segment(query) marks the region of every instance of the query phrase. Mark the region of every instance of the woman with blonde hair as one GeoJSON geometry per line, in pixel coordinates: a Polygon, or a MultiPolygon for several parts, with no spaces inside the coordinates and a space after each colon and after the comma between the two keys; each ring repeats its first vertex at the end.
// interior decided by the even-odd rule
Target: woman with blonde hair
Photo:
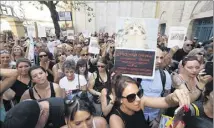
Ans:
{"type": "Polygon", "coordinates": [[[11,56],[12,61],[16,61],[15,62],[20,58],[23,58],[25,53],[24,52],[24,51],[21,46],[17,45],[16,45],[12,47],[11,56]]]}

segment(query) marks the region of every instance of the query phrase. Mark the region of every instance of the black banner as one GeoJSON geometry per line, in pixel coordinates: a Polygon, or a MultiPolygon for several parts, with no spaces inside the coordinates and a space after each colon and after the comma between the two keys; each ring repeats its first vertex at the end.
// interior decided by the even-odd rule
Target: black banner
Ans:
{"type": "Polygon", "coordinates": [[[137,75],[149,77],[152,77],[153,75],[153,71],[155,55],[155,51],[150,51],[134,50],[120,49],[116,49],[115,54],[115,68],[116,72],[124,74],[137,75]]]}

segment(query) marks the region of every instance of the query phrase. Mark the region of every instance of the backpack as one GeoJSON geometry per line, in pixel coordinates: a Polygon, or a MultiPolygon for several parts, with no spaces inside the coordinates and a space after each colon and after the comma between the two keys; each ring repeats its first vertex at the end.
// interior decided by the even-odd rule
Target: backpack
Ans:
{"type": "Polygon", "coordinates": [[[163,89],[161,93],[161,97],[163,97],[165,92],[165,88],[166,80],[166,75],[163,69],[159,69],[161,78],[162,84],[163,89]]]}

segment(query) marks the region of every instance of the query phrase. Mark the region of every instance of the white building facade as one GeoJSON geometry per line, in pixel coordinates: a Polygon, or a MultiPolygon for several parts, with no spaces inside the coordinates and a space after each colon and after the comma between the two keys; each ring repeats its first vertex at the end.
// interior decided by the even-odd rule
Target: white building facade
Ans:
{"type": "Polygon", "coordinates": [[[183,26],[188,29],[187,34],[187,38],[191,39],[195,36],[199,37],[199,41],[203,41],[208,39],[208,38],[212,37],[213,33],[212,34],[213,28],[213,1],[87,1],[86,4],[93,8],[93,12],[95,16],[90,23],[88,20],[88,16],[85,10],[75,11],[77,10],[72,10],[73,20],[73,25],[76,32],[80,32],[86,30],[91,32],[98,31],[96,32],[102,31],[107,32],[110,34],[114,33],[116,28],[116,17],[124,17],[147,18],[159,18],[160,22],[159,30],[162,35],[168,35],[169,27],[174,26],[183,26]]]}

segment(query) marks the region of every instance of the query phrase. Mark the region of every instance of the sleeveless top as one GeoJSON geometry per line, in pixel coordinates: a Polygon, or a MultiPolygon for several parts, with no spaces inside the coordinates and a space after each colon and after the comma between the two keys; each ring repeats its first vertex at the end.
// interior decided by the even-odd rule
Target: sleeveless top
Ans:
{"type": "MultiPolygon", "coordinates": [[[[110,76],[108,72],[109,71],[106,71],[107,75],[107,80],[108,81],[104,82],[103,81],[99,74],[99,71],[95,72],[97,73],[97,76],[95,80],[94,90],[99,91],[97,92],[101,92],[101,90],[107,86],[109,83],[110,85],[110,76]],[[100,82],[101,79],[102,82],[100,82]]],[[[99,97],[100,96],[94,95],[93,96],[93,101],[98,104],[101,104],[97,102],[97,101],[99,97]]]]}
{"type": "Polygon", "coordinates": [[[17,79],[13,85],[12,85],[11,89],[16,93],[14,99],[16,103],[19,103],[21,98],[21,97],[25,91],[31,87],[32,82],[30,80],[29,83],[27,85],[24,83],[18,80],[17,79]]]}
{"type": "MultiPolygon", "coordinates": [[[[34,96],[33,87],[29,88],[29,94],[31,99],[36,100],[37,100],[34,96]]],[[[51,95],[51,97],[55,97],[56,95],[54,90],[53,83],[50,83],[51,95]]]]}
{"type": "Polygon", "coordinates": [[[132,115],[128,115],[122,111],[121,110],[120,108],[116,108],[118,109],[113,109],[115,110],[111,113],[114,114],[115,114],[121,118],[124,123],[125,128],[149,128],[148,124],[146,122],[143,111],[141,110],[137,112],[136,112],[132,115]]]}

